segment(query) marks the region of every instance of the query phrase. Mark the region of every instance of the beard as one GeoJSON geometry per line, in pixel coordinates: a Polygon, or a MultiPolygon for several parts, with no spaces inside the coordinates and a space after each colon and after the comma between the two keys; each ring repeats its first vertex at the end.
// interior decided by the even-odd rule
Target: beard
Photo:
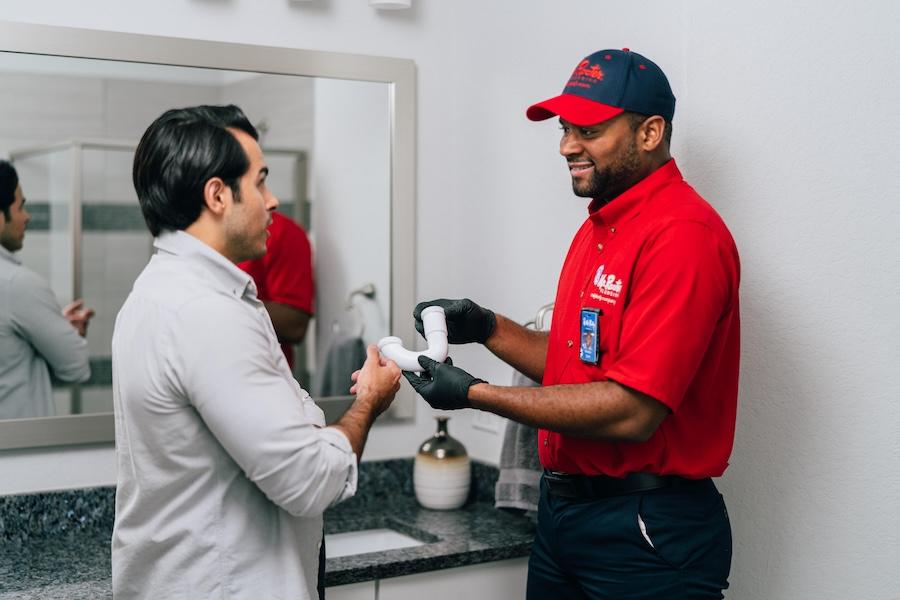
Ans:
{"type": "Polygon", "coordinates": [[[641,170],[641,162],[636,143],[633,138],[629,144],[617,155],[605,169],[594,163],[593,173],[587,181],[582,183],[574,178],[572,183],[573,191],[577,196],[593,198],[603,205],[622,193],[634,184],[641,170]]]}
{"type": "Polygon", "coordinates": [[[17,234],[14,232],[12,226],[7,228],[3,228],[0,232],[0,246],[11,252],[16,252],[22,249],[25,233],[17,234]]]}

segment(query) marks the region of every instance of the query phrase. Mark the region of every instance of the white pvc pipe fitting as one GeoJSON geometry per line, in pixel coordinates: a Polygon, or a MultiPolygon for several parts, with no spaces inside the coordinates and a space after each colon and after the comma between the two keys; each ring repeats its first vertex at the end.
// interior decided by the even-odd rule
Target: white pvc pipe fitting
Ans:
{"type": "Polygon", "coordinates": [[[416,352],[405,349],[399,337],[391,336],[382,338],[378,343],[379,350],[387,358],[394,361],[402,370],[416,372],[423,371],[417,360],[420,355],[424,355],[438,362],[443,362],[448,354],[448,333],[444,309],[439,306],[429,306],[422,311],[421,316],[423,323],[424,333],[428,346],[427,350],[420,352],[416,352]]]}

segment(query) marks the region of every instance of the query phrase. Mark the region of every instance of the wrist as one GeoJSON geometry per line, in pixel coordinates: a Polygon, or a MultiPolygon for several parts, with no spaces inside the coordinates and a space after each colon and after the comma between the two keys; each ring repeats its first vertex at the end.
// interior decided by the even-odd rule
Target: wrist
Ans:
{"type": "Polygon", "coordinates": [[[476,378],[469,386],[467,396],[469,402],[473,408],[480,408],[480,404],[485,398],[489,390],[490,384],[485,381],[476,378]]]}
{"type": "Polygon", "coordinates": [[[479,343],[486,344],[495,331],[497,326],[497,319],[496,315],[493,311],[486,309],[482,309],[484,313],[485,322],[483,338],[479,343]]]}
{"type": "Polygon", "coordinates": [[[379,413],[377,409],[377,404],[373,399],[358,395],[356,399],[346,411],[338,422],[341,423],[347,421],[351,421],[356,426],[368,430],[373,424],[379,413]]]}

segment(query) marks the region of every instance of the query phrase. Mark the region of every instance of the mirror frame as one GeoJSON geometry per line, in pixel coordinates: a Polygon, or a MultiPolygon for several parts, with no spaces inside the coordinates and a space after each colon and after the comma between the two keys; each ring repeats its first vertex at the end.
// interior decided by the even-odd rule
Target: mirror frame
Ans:
{"type": "MultiPolygon", "coordinates": [[[[389,87],[390,124],[390,276],[391,286],[390,327],[392,334],[402,338],[406,347],[415,347],[417,341],[410,311],[414,304],[415,194],[415,64],[412,60],[307,50],[102,31],[53,26],[0,22],[0,51],[31,54],[192,67],[386,83],[389,87]]],[[[114,417],[112,412],[0,421],[0,450],[108,442],[114,442],[114,417]]],[[[408,420],[414,416],[415,396],[409,386],[402,386],[394,405],[379,420],[408,420]]],[[[338,396],[316,401],[328,415],[343,411],[352,401],[352,396],[338,396]]]]}

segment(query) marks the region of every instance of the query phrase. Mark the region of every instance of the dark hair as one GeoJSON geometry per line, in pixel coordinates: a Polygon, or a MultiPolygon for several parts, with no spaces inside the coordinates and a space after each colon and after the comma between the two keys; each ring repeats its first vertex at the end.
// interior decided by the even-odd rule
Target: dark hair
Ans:
{"type": "MultiPolygon", "coordinates": [[[[638,127],[647,119],[652,116],[634,112],[629,112],[627,113],[632,131],[637,131],[638,127]]],[[[664,130],[664,140],[667,146],[671,146],[672,128],[672,122],[666,119],[664,130]]]]}
{"type": "Polygon", "coordinates": [[[0,209],[8,221],[11,217],[9,210],[11,206],[15,201],[15,192],[19,184],[19,180],[16,170],[11,163],[5,160],[0,160],[0,209]]]}
{"type": "Polygon", "coordinates": [[[242,130],[258,140],[258,133],[238,106],[199,106],[168,110],[152,123],[142,137],[135,154],[133,169],[133,182],[145,221],[152,235],[157,236],[163,230],[183,230],[196,221],[202,211],[204,186],[210,178],[219,177],[232,189],[237,197],[240,177],[250,168],[249,160],[239,142],[227,128],[242,130]]]}

